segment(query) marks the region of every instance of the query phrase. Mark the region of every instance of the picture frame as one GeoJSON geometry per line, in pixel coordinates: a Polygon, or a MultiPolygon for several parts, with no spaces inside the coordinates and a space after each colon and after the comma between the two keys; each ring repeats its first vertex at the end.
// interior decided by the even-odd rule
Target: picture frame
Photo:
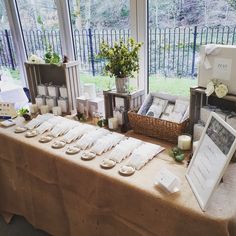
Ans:
{"type": "Polygon", "coordinates": [[[186,178],[202,210],[205,211],[207,208],[210,199],[214,191],[217,187],[222,178],[229,163],[236,149],[236,131],[214,112],[211,112],[206,125],[200,139],[199,144],[193,156],[186,173],[186,178]]]}

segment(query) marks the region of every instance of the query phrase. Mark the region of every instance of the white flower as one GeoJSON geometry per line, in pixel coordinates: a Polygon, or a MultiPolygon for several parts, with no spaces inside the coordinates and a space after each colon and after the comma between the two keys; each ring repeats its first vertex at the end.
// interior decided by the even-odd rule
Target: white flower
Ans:
{"type": "Polygon", "coordinates": [[[206,90],[205,89],[206,96],[210,96],[213,92],[214,94],[215,86],[214,88],[214,84],[211,80],[207,85],[206,90]]]}
{"type": "Polygon", "coordinates": [[[220,98],[221,98],[227,95],[228,91],[228,90],[227,86],[223,84],[220,84],[216,86],[215,91],[217,97],[220,98]]]}
{"type": "Polygon", "coordinates": [[[29,57],[28,61],[29,63],[38,64],[44,64],[45,62],[42,58],[36,55],[33,54],[29,57]]]}

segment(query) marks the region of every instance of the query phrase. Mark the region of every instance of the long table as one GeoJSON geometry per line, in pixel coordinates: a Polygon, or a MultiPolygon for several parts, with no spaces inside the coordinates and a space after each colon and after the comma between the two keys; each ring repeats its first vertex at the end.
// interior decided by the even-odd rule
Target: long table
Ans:
{"type": "MultiPolygon", "coordinates": [[[[125,235],[130,236],[134,235],[183,236],[217,236],[236,235],[236,216],[235,212],[236,178],[232,178],[232,174],[236,175],[236,164],[231,164],[228,169],[223,182],[214,194],[206,212],[202,212],[185,178],[186,164],[177,164],[168,154],[168,144],[162,143],[167,149],[143,168],[132,176],[126,177],[119,175],[118,170],[125,161],[109,170],[100,169],[100,162],[109,152],[90,161],[84,161],[79,158],[79,154],[70,156],[65,153],[66,148],[56,150],[51,148],[51,143],[43,144],[38,142],[39,137],[29,139],[24,137],[24,134],[14,134],[14,127],[10,128],[0,128],[0,212],[22,215],[34,226],[53,235],[84,235],[103,235],[125,235]],[[178,176],[181,180],[181,191],[174,194],[169,194],[154,186],[155,177],[163,166],[178,176]]],[[[152,142],[157,142],[139,135],[137,137],[152,142]]]]}

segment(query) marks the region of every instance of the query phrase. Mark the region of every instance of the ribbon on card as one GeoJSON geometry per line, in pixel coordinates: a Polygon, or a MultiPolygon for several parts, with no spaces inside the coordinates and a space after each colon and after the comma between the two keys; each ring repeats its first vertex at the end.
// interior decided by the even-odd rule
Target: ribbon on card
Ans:
{"type": "Polygon", "coordinates": [[[212,68],[212,66],[210,62],[208,57],[209,55],[214,56],[218,54],[220,50],[221,49],[217,46],[219,45],[214,44],[210,44],[205,46],[205,51],[203,56],[204,60],[203,58],[203,63],[206,69],[208,70],[212,68]]]}

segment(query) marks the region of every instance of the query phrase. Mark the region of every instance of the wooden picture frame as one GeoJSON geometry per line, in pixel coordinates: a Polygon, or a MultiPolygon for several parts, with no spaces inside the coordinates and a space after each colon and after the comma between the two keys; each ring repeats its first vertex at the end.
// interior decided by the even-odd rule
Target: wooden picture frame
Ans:
{"type": "Polygon", "coordinates": [[[202,210],[205,211],[212,195],[214,191],[217,187],[224,174],[227,167],[236,149],[236,131],[214,112],[212,112],[208,120],[202,135],[198,146],[194,154],[186,173],[186,177],[195,195],[202,210]]]}

